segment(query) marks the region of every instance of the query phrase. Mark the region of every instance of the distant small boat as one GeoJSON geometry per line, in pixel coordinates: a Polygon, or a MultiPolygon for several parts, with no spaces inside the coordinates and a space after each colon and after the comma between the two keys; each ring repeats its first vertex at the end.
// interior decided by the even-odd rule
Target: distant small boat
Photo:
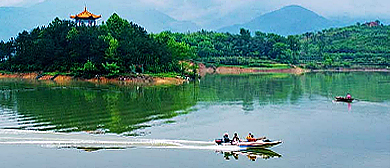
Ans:
{"type": "Polygon", "coordinates": [[[335,97],[336,99],[336,101],[346,102],[351,103],[354,99],[353,98],[339,97],[335,97]]]}

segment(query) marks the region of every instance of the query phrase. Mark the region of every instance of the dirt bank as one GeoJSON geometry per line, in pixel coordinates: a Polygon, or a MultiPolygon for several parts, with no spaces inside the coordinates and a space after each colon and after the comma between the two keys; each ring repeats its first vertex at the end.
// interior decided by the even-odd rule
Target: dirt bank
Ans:
{"type": "Polygon", "coordinates": [[[257,73],[284,73],[297,74],[301,74],[309,71],[295,66],[288,69],[264,69],[252,68],[232,67],[205,67],[205,65],[203,64],[199,64],[199,72],[201,76],[203,76],[207,74],[238,74],[257,73]]]}
{"type": "Polygon", "coordinates": [[[0,78],[16,78],[32,80],[45,81],[53,81],[59,84],[68,84],[73,81],[83,81],[90,82],[98,84],[108,84],[131,85],[178,85],[182,84],[188,80],[177,77],[178,78],[168,77],[153,77],[145,75],[141,75],[136,77],[125,77],[123,76],[115,78],[109,78],[101,77],[89,79],[75,78],[71,76],[59,75],[54,76],[50,75],[40,75],[37,73],[0,73],[0,78]]]}

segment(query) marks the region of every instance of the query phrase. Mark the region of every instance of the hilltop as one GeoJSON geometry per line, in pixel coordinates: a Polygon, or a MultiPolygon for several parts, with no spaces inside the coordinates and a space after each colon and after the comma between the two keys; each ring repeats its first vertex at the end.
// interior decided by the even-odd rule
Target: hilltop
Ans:
{"type": "Polygon", "coordinates": [[[334,24],[329,20],[319,15],[314,12],[300,6],[294,5],[290,5],[292,6],[287,6],[275,11],[270,12],[260,16],[248,22],[243,24],[239,24],[219,29],[218,31],[222,32],[239,33],[240,28],[244,28],[248,29],[252,31],[260,31],[270,33],[274,33],[284,35],[290,35],[301,34],[307,32],[319,30],[330,27],[334,24]]]}
{"type": "MultiPolygon", "coordinates": [[[[0,7],[0,23],[1,27],[0,32],[0,40],[7,41],[11,37],[15,37],[17,33],[26,30],[32,30],[34,27],[46,25],[51,22],[54,18],[58,17],[61,19],[65,19],[70,20],[69,16],[82,12],[84,8],[84,0],[81,4],[79,0],[70,0],[66,1],[58,0],[49,0],[27,7],[0,7]]],[[[162,31],[169,30],[176,32],[180,32],[195,31],[200,29],[196,24],[190,21],[179,21],[159,11],[152,8],[145,7],[135,3],[127,3],[124,6],[123,2],[119,3],[119,0],[95,2],[91,0],[89,0],[88,10],[94,13],[103,15],[100,21],[101,22],[108,19],[108,17],[114,13],[120,13],[122,18],[135,22],[144,27],[146,27],[149,32],[157,33],[162,31]]]]}
{"type": "Polygon", "coordinates": [[[313,61],[324,62],[323,66],[330,67],[349,66],[353,66],[357,67],[361,66],[380,67],[384,67],[389,66],[390,60],[390,26],[386,26],[382,24],[378,21],[338,28],[325,29],[317,33],[310,32],[300,35],[301,49],[301,54],[302,59],[313,61]]]}

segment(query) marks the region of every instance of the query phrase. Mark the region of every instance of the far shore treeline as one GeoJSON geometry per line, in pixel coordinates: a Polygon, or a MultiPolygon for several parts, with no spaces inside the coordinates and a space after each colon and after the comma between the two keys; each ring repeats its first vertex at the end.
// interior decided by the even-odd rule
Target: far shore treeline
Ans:
{"type": "Polygon", "coordinates": [[[112,77],[122,74],[145,73],[167,73],[171,72],[182,74],[196,71],[190,69],[196,69],[196,64],[189,63],[196,61],[202,62],[209,66],[234,65],[253,67],[278,67],[272,65],[291,64],[313,69],[346,67],[351,68],[387,68],[390,64],[390,26],[384,26],[378,21],[373,24],[359,24],[341,28],[331,28],[316,32],[310,32],[300,35],[283,36],[271,33],[251,32],[245,29],[241,29],[239,34],[221,33],[204,30],[192,33],[181,33],[163,32],[156,34],[148,34],[145,29],[136,24],[121,18],[114,13],[106,22],[98,26],[78,26],[72,21],[56,19],[47,26],[34,28],[31,32],[24,31],[15,38],[5,42],[0,40],[0,70],[15,72],[30,72],[34,71],[53,72],[68,72],[77,76],[90,77],[101,75],[112,77]]]}

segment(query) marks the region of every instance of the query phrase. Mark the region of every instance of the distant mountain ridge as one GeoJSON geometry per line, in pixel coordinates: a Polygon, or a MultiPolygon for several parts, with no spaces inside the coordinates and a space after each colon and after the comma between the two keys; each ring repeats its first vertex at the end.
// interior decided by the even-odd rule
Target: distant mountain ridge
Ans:
{"type": "Polygon", "coordinates": [[[260,31],[268,33],[274,33],[282,35],[289,35],[300,34],[313,31],[318,31],[326,28],[335,27],[339,27],[356,24],[356,22],[362,23],[368,21],[379,20],[383,23],[390,23],[390,19],[383,16],[384,18],[369,17],[369,16],[359,18],[353,17],[335,17],[330,20],[319,15],[312,11],[300,6],[295,5],[287,6],[277,10],[258,16],[262,12],[266,11],[266,8],[254,8],[246,7],[246,11],[241,8],[231,12],[224,16],[217,19],[209,16],[203,17],[201,22],[195,20],[187,21],[179,21],[168,15],[153,8],[141,4],[136,0],[132,1],[120,0],[101,1],[93,0],[86,0],[82,1],[76,0],[44,0],[46,1],[27,7],[0,7],[0,40],[6,41],[13,37],[24,30],[30,30],[35,27],[46,25],[52,21],[56,16],[62,19],[69,19],[69,16],[81,12],[86,4],[89,11],[96,14],[101,14],[102,18],[97,22],[100,23],[105,20],[115,12],[123,18],[136,23],[144,28],[149,32],[156,33],[167,30],[175,32],[193,32],[202,29],[212,30],[222,32],[239,33],[240,28],[250,29],[251,32],[260,31]],[[203,26],[200,28],[196,23],[203,26]]]}
{"type": "Polygon", "coordinates": [[[288,35],[301,34],[306,32],[319,30],[333,26],[333,22],[319,15],[314,12],[300,6],[294,5],[290,5],[292,6],[287,6],[275,11],[270,12],[260,16],[248,22],[243,24],[239,24],[222,28],[217,31],[223,32],[238,33],[240,28],[244,28],[249,29],[253,32],[256,31],[260,31],[270,33],[274,33],[284,35],[288,35]]]}

